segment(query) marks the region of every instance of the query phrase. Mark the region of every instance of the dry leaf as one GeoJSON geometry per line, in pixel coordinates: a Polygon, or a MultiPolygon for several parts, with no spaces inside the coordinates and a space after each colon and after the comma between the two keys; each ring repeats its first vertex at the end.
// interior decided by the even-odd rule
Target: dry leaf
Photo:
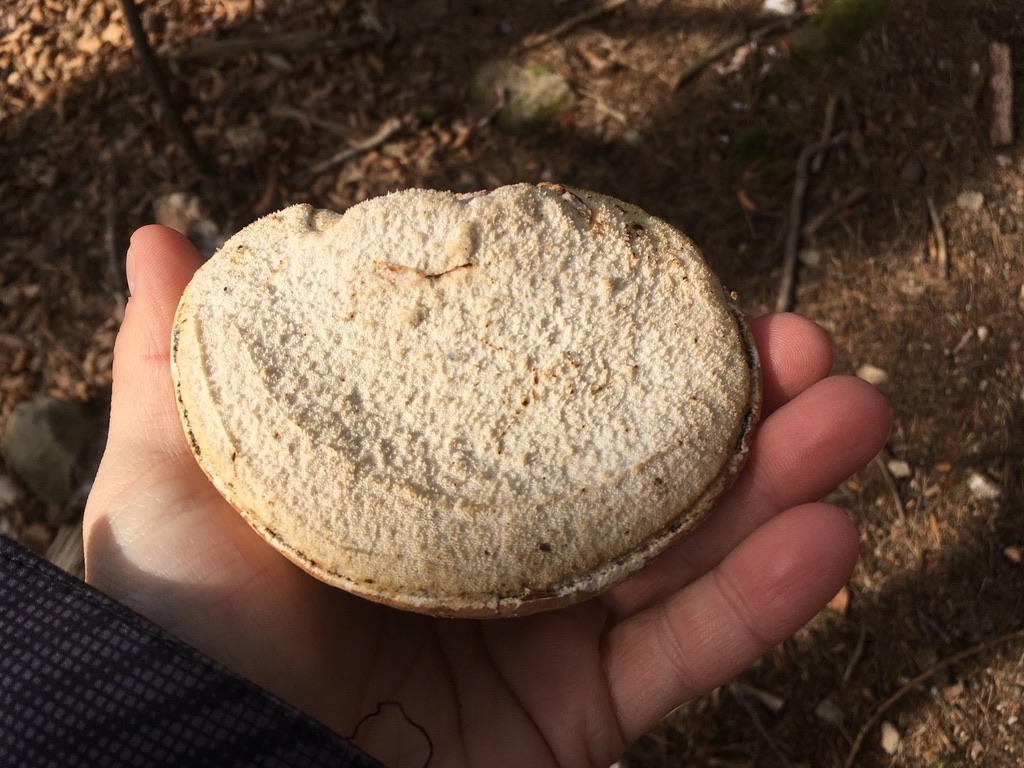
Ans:
{"type": "Polygon", "coordinates": [[[828,604],[828,608],[841,615],[845,615],[847,611],[850,597],[848,587],[844,585],[828,604]]]}

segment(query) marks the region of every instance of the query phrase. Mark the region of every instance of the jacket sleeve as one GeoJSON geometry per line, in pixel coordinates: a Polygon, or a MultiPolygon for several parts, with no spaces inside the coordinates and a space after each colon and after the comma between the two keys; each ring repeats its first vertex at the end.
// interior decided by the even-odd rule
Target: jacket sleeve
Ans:
{"type": "Polygon", "coordinates": [[[37,766],[267,766],[381,768],[380,764],[321,724],[253,684],[221,666],[132,611],[0,535],[0,765],[33,768],[37,766]]]}

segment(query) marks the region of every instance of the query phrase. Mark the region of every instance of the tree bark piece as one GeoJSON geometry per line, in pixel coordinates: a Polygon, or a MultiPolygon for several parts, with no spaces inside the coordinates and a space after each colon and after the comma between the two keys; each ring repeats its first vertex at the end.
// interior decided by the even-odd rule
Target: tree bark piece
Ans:
{"type": "Polygon", "coordinates": [[[991,71],[990,85],[992,93],[992,122],[990,128],[990,141],[993,147],[999,148],[1008,146],[1013,143],[1013,81],[1011,51],[1007,43],[991,42],[989,48],[991,71]]]}

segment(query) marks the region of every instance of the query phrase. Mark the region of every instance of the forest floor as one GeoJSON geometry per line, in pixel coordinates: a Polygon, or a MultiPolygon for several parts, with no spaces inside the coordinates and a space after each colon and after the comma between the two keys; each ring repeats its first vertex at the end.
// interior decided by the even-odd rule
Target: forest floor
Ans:
{"type": "MultiPolygon", "coordinates": [[[[869,377],[889,400],[893,429],[883,454],[829,497],[849,511],[862,533],[861,562],[846,589],[805,629],[754,664],[734,683],[680,708],[632,748],[623,766],[1024,765],[1024,181],[1024,10],[1016,0],[896,0],[866,32],[807,53],[799,33],[762,15],[754,0],[409,0],[152,0],[144,3],[148,36],[166,69],[176,107],[214,173],[203,173],[162,119],[166,112],[143,75],[116,0],[8,0],[0,21],[0,428],[18,403],[45,393],[83,405],[101,418],[109,396],[112,344],[124,306],[123,253],[131,230],[155,219],[188,223],[181,200],[201,206],[207,223],[189,232],[198,241],[231,232],[270,210],[301,200],[340,211],[367,197],[412,185],[470,191],[517,181],[562,181],[632,201],[691,235],[751,316],[775,309],[783,278],[794,186],[806,184],[792,306],[827,330],[836,348],[835,371],[869,377]],[[505,59],[554,73],[572,89],[572,105],[530,130],[507,131],[494,100],[470,98],[469,80],[483,62],[505,59]],[[994,147],[990,137],[1000,100],[992,81],[1015,83],[1016,140],[994,147]],[[835,140],[803,173],[797,157],[824,136],[835,140]],[[1010,45],[1012,69],[1002,73],[991,57],[992,42],[1010,45]],[[717,45],[722,57],[693,69],[717,45]]],[[[34,500],[1,463],[0,529],[44,553],[75,516],[34,500]]],[[[808,14],[825,4],[804,2],[808,14]]]]}

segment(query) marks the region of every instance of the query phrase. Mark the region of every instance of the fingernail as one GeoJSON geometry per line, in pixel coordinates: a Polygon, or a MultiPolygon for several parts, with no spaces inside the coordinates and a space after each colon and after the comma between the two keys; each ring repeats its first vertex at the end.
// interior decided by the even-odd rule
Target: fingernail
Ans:
{"type": "Polygon", "coordinates": [[[130,244],[126,255],[125,272],[129,297],[133,294],[134,290],[135,259],[131,245],[130,244]]]}

